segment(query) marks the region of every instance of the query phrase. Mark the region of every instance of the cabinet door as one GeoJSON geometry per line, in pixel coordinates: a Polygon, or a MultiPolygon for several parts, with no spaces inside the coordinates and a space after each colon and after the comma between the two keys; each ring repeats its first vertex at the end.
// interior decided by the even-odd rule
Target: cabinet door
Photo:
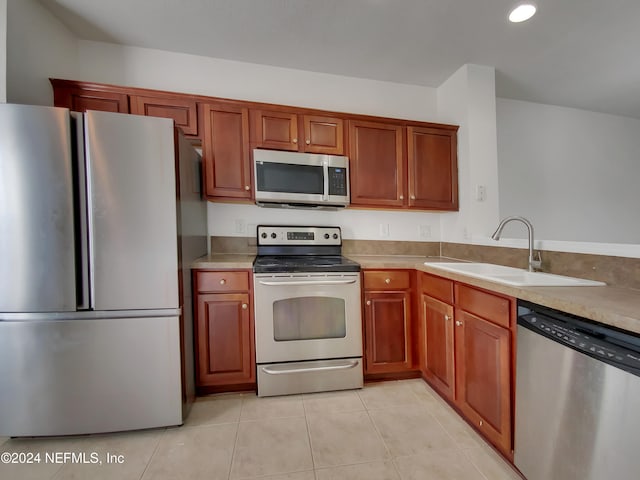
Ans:
{"type": "Polygon", "coordinates": [[[365,294],[365,374],[401,372],[411,370],[412,364],[411,358],[410,325],[410,292],[370,292],[365,294]]]}
{"type": "Polygon", "coordinates": [[[448,130],[442,130],[434,128],[407,127],[407,138],[409,193],[409,206],[447,210],[458,210],[457,150],[456,132],[448,130]]]}
{"type": "Polygon", "coordinates": [[[455,390],[454,353],[454,314],[452,306],[422,293],[422,310],[421,343],[422,350],[421,361],[421,369],[426,379],[445,396],[450,400],[454,400],[455,390]]]}
{"type": "Polygon", "coordinates": [[[252,199],[251,178],[251,166],[249,148],[249,124],[248,109],[229,105],[208,104],[202,106],[204,122],[204,160],[203,158],[206,196],[210,198],[217,197],[239,199],[252,199]]]}
{"type": "Polygon", "coordinates": [[[201,294],[197,296],[196,350],[197,386],[212,386],[242,384],[255,382],[255,360],[253,342],[253,329],[249,296],[246,292],[236,294],[201,294]]]}
{"type": "Polygon", "coordinates": [[[510,331],[457,308],[455,312],[456,372],[457,404],[463,413],[484,435],[490,441],[507,455],[511,453],[511,399],[510,370],[510,331]]]}
{"type": "Polygon", "coordinates": [[[160,117],[174,119],[176,126],[181,128],[184,134],[190,136],[198,136],[197,107],[196,101],[186,97],[179,98],[156,96],[158,97],[134,95],[130,97],[131,109],[131,113],[140,115],[160,117]]]}
{"type": "Polygon", "coordinates": [[[319,116],[304,115],[303,119],[304,129],[304,136],[303,151],[313,153],[340,155],[344,155],[344,139],[343,120],[339,118],[319,116]]]}
{"type": "Polygon", "coordinates": [[[403,130],[401,126],[381,123],[354,121],[350,121],[349,126],[351,196],[351,205],[402,206],[404,203],[405,177],[403,155],[403,130]]]}
{"type": "Polygon", "coordinates": [[[129,113],[129,102],[128,95],[123,93],[84,89],[78,88],[54,88],[54,106],[67,108],[73,111],[84,112],[87,110],[93,110],[120,113],[129,113]]]}
{"type": "Polygon", "coordinates": [[[258,110],[251,110],[253,135],[252,136],[257,147],[284,150],[298,151],[298,115],[285,112],[281,112],[258,110]]]}

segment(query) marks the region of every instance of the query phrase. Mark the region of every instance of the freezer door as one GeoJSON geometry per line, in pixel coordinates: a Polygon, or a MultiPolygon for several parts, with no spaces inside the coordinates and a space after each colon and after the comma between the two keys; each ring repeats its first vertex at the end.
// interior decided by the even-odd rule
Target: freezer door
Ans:
{"type": "Polygon", "coordinates": [[[0,312],[41,312],[72,311],[76,309],[76,291],[73,186],[69,111],[65,109],[0,103],[0,312]]]}
{"type": "Polygon", "coordinates": [[[0,321],[0,436],[43,436],[100,433],[177,425],[182,423],[180,372],[179,320],[176,316],[160,317],[51,320],[33,321],[0,321]]]}
{"type": "Polygon", "coordinates": [[[178,308],[178,277],[174,135],[172,120],[104,112],[87,111],[85,115],[85,145],[87,162],[90,246],[90,262],[93,308],[97,310],[122,310],[178,308]]]}

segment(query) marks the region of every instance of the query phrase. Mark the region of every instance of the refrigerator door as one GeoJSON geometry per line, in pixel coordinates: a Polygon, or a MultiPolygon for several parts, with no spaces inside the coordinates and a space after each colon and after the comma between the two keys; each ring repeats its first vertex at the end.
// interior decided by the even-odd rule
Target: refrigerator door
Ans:
{"type": "Polygon", "coordinates": [[[22,105],[0,104],[0,225],[0,312],[41,312],[72,311],[76,310],[76,290],[73,179],[69,111],[65,109],[22,105]]]}
{"type": "Polygon", "coordinates": [[[169,119],[89,111],[85,115],[85,145],[87,164],[89,216],[90,262],[93,306],[95,310],[126,310],[178,308],[178,281],[175,167],[175,155],[173,122],[169,119]]]}
{"type": "Polygon", "coordinates": [[[150,428],[181,424],[180,366],[179,321],[177,316],[155,317],[9,321],[0,321],[0,436],[42,436],[97,433],[150,428]]]}

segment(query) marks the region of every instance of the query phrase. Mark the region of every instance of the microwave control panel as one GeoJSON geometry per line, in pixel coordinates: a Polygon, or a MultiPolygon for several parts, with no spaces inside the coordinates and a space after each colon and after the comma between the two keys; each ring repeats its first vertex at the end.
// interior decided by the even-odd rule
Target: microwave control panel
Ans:
{"type": "Polygon", "coordinates": [[[347,196],[347,168],[328,167],[329,183],[329,195],[347,196]]]}

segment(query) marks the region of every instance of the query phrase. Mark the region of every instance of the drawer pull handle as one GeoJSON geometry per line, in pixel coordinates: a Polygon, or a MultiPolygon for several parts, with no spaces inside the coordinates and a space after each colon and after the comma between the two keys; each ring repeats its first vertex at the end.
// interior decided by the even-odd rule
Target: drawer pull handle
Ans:
{"type": "Polygon", "coordinates": [[[461,321],[457,321],[455,322],[456,326],[460,327],[458,326],[462,326],[463,323],[461,321]]]}
{"type": "Polygon", "coordinates": [[[245,303],[242,304],[242,309],[245,310],[248,308],[248,305],[245,303]]]}
{"type": "Polygon", "coordinates": [[[225,285],[226,283],[226,279],[221,279],[219,283],[221,284],[219,285],[225,285]]]}
{"type": "Polygon", "coordinates": [[[390,284],[391,283],[391,279],[390,278],[386,278],[385,281],[386,284],[390,284]]]}

